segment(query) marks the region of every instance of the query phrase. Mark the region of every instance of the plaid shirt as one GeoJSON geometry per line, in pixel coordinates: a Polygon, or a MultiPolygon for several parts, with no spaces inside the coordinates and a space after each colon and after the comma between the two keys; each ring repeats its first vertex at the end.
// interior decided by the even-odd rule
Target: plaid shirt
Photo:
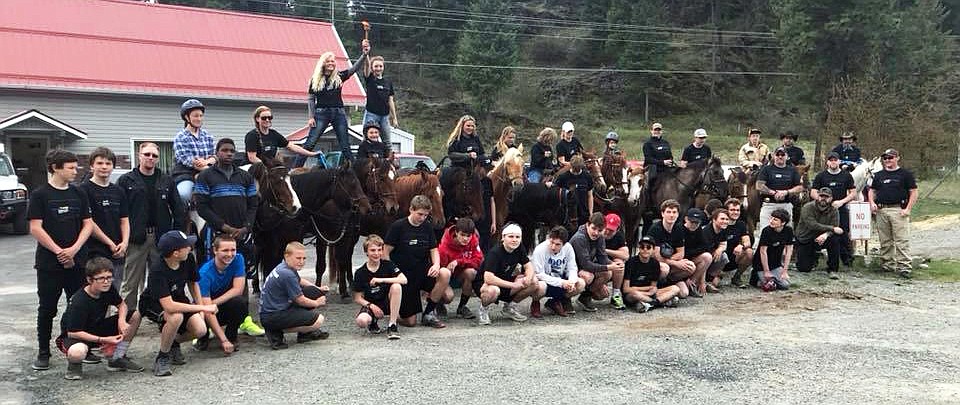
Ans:
{"type": "Polygon", "coordinates": [[[215,154],[215,143],[213,137],[206,132],[203,128],[199,129],[197,137],[194,137],[188,129],[184,127],[175,137],[173,147],[176,161],[189,167],[192,167],[194,158],[204,159],[215,154]]]}

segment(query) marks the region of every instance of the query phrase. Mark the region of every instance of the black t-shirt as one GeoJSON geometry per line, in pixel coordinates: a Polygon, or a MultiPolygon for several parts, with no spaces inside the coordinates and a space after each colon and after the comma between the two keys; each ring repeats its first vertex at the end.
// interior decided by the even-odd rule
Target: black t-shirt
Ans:
{"type": "Polygon", "coordinates": [[[660,269],[659,262],[651,256],[647,262],[642,262],[638,256],[632,256],[625,263],[625,268],[624,279],[629,281],[631,287],[646,287],[656,284],[660,276],[660,269]]]}
{"type": "Polygon", "coordinates": [[[861,151],[855,145],[851,145],[846,147],[841,143],[833,148],[831,152],[835,152],[839,155],[841,162],[853,162],[858,163],[861,159],[861,151]]]}
{"type": "Polygon", "coordinates": [[[100,321],[106,317],[109,307],[114,306],[119,306],[123,301],[119,293],[114,286],[111,289],[100,294],[99,297],[94,298],[87,293],[85,288],[80,289],[69,299],[67,307],[61,319],[61,329],[64,336],[68,332],[77,332],[84,331],[89,333],[94,326],[100,321]]]}
{"type": "Polygon", "coordinates": [[[917,188],[915,177],[909,170],[902,168],[892,171],[882,170],[874,174],[871,188],[875,190],[874,200],[876,204],[899,204],[905,208],[909,195],[909,191],[913,189],[917,188]]]}
{"type": "MultiPolygon", "coordinates": [[[[354,292],[362,292],[365,300],[372,302],[383,301],[387,299],[390,286],[389,284],[378,284],[374,286],[369,285],[372,278],[393,278],[400,274],[400,271],[394,263],[388,260],[381,260],[379,267],[375,272],[371,272],[365,263],[354,272],[353,286],[354,292]]],[[[385,310],[387,308],[380,308],[385,310]]]]}
{"type": "Polygon", "coordinates": [[[348,70],[344,70],[337,72],[341,80],[341,86],[333,88],[328,86],[318,91],[313,91],[313,83],[311,82],[307,92],[314,98],[316,108],[343,108],[342,90],[345,83],[352,73],[348,70]]]}
{"type": "Polygon", "coordinates": [[[529,262],[526,250],[522,245],[511,252],[507,252],[502,243],[498,243],[484,255],[484,260],[481,266],[483,272],[491,272],[497,277],[505,281],[513,282],[518,274],[523,272],[522,268],[518,269],[517,265],[524,265],[529,262]]]}
{"type": "Polygon", "coordinates": [[[554,159],[551,146],[537,141],[531,148],[531,168],[546,170],[552,170],[554,167],[554,159]],[[548,152],[550,156],[547,156],[548,152]]]}
{"type": "Polygon", "coordinates": [[[804,153],[802,149],[796,146],[791,146],[789,147],[785,147],[788,159],[787,161],[789,165],[798,165],[805,164],[805,160],[804,153]]]}
{"type": "MultiPolygon", "coordinates": [[[[42,221],[42,228],[60,248],[68,248],[76,242],[83,225],[84,220],[91,217],[89,202],[84,192],[76,186],[70,185],[64,190],[57,189],[47,183],[34,190],[30,195],[27,214],[30,220],[38,219],[42,221]]],[[[35,258],[35,269],[48,269],[60,266],[55,254],[38,243],[35,258]]],[[[79,253],[75,258],[77,265],[82,265],[82,260],[85,256],[79,253]]]]}
{"type": "Polygon", "coordinates": [[[765,181],[768,188],[776,191],[783,190],[787,190],[801,184],[801,179],[794,166],[788,164],[784,167],[779,167],[773,164],[769,164],[762,167],[758,176],[758,181],[765,181]]]}
{"type": "Polygon", "coordinates": [[[664,166],[664,160],[673,160],[671,147],[668,141],[667,141],[662,137],[655,137],[651,136],[642,146],[645,164],[649,165],[664,166]]]}
{"type": "Polygon", "coordinates": [[[729,232],[729,226],[717,232],[714,229],[713,224],[708,222],[702,229],[702,235],[703,239],[706,244],[707,251],[713,251],[723,242],[727,241],[727,236],[729,232]]]}
{"type": "MultiPolygon", "coordinates": [[[[782,262],[784,249],[787,245],[794,245],[794,234],[791,226],[786,226],[779,232],[774,231],[772,227],[768,226],[762,229],[758,247],[758,251],[760,246],[767,246],[767,253],[769,270],[780,266],[782,262]]],[[[759,251],[754,254],[754,271],[758,272],[762,271],[760,256],[759,251]]]]}
{"type": "Polygon", "coordinates": [[[583,154],[583,147],[579,140],[575,136],[569,141],[562,139],[559,140],[556,146],[556,152],[558,160],[561,156],[569,163],[574,154],[583,154]]]}
{"type": "Polygon", "coordinates": [[[684,254],[685,258],[690,259],[710,250],[710,243],[706,240],[703,229],[699,227],[692,231],[688,229],[683,225],[681,225],[681,229],[684,235],[684,243],[685,247],[684,254]]]}
{"type": "Polygon", "coordinates": [[[407,277],[419,277],[418,273],[425,273],[432,263],[430,251],[438,246],[431,224],[428,220],[416,227],[411,224],[406,216],[394,222],[388,229],[384,238],[385,243],[392,246],[390,258],[407,277]]]}
{"type": "Polygon", "coordinates": [[[684,226],[681,219],[675,222],[671,230],[666,230],[662,220],[655,221],[648,231],[647,235],[653,238],[657,246],[661,247],[661,255],[665,258],[671,256],[676,248],[684,247],[685,243],[685,237],[684,226]],[[664,250],[670,250],[665,253],[664,250]]]}
{"type": "Polygon", "coordinates": [[[192,257],[179,264],[179,268],[175,270],[168,267],[165,260],[158,260],[151,264],[148,277],[147,286],[143,293],[142,301],[148,299],[154,303],[158,303],[161,298],[170,296],[174,301],[182,303],[190,303],[186,293],[186,288],[189,282],[199,282],[199,273],[195,262],[192,257]]]}
{"type": "Polygon", "coordinates": [[[748,231],[747,224],[742,218],[738,218],[735,222],[729,224],[725,231],[725,239],[727,243],[727,248],[728,256],[732,258],[732,253],[735,247],[741,243],[742,236],[746,235],[750,236],[752,247],[752,236],[748,231]]]}
{"type": "MultiPolygon", "coordinates": [[[[157,225],[156,221],[157,215],[157,206],[154,202],[160,198],[156,185],[160,175],[158,171],[154,171],[152,175],[147,176],[140,173],[145,185],[145,195],[147,203],[145,204],[147,211],[147,220],[146,227],[156,227],[157,225]]],[[[138,170],[136,167],[134,170],[138,170]]]]}
{"type": "Polygon", "coordinates": [[[272,160],[276,158],[279,148],[286,147],[288,143],[287,139],[274,129],[269,129],[267,134],[263,135],[258,129],[254,128],[246,134],[244,140],[246,152],[256,152],[256,156],[262,160],[272,160]]]}
{"type": "MultiPolygon", "coordinates": [[[[88,179],[79,186],[87,195],[92,214],[92,219],[96,224],[116,245],[122,241],[120,218],[129,218],[129,207],[123,190],[115,184],[110,184],[106,187],[99,186],[88,179]]],[[[86,244],[90,255],[96,255],[111,258],[113,253],[106,245],[91,234],[86,244]]]]}
{"type": "Polygon", "coordinates": [[[812,184],[812,188],[818,190],[823,187],[829,187],[832,192],[833,199],[838,200],[846,198],[848,190],[856,187],[852,176],[848,171],[840,170],[837,174],[833,174],[826,170],[816,174],[812,184]]]}
{"type": "Polygon", "coordinates": [[[626,246],[625,234],[623,229],[619,229],[610,239],[605,239],[605,248],[611,250],[616,250],[626,246]]]}
{"type": "Polygon", "coordinates": [[[565,172],[556,178],[555,183],[558,187],[567,189],[573,186],[577,196],[579,211],[582,213],[588,213],[588,198],[593,186],[593,179],[590,173],[583,169],[577,175],[570,171],[565,172]]]}
{"type": "Polygon", "coordinates": [[[367,93],[366,110],[374,114],[384,116],[390,114],[389,105],[389,98],[395,95],[394,88],[392,82],[383,77],[377,78],[372,72],[366,79],[366,87],[367,93]]]}
{"type": "Polygon", "coordinates": [[[712,152],[709,146],[705,144],[698,148],[691,144],[684,148],[682,153],[681,160],[688,162],[691,162],[708,159],[712,157],[712,152]]]}
{"type": "Polygon", "coordinates": [[[389,153],[389,146],[380,141],[373,141],[366,139],[360,143],[356,154],[358,159],[377,158],[377,159],[386,158],[389,153]]]}

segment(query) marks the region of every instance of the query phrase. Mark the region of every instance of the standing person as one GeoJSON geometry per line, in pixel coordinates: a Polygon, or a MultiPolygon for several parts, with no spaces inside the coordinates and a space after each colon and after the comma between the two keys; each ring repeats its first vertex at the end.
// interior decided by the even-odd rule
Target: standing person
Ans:
{"type": "Polygon", "coordinates": [[[844,231],[839,225],[838,210],[832,205],[833,199],[832,192],[829,187],[824,187],[818,191],[817,198],[804,204],[801,209],[801,213],[796,231],[797,255],[797,270],[801,272],[810,272],[819,262],[819,250],[826,249],[828,254],[827,265],[827,270],[831,279],[838,279],[839,257],[844,231]]]}
{"type": "Polygon", "coordinates": [[[141,372],[145,369],[128,358],[126,353],[140,325],[140,315],[135,311],[130,311],[125,305],[116,288],[112,286],[112,272],[114,268],[112,261],[103,257],[95,257],[85,264],[86,286],[75,293],[68,301],[67,307],[61,320],[62,332],[57,339],[58,348],[67,356],[68,368],[64,378],[70,380],[82,379],[82,362],[88,358],[90,348],[94,345],[100,345],[105,355],[107,346],[114,349],[107,367],[108,371],[120,371],[141,372]],[[116,307],[116,315],[106,316],[110,307],[116,307]]]}
{"type": "Polygon", "coordinates": [[[392,127],[399,127],[393,82],[384,77],[384,59],[381,55],[368,58],[368,62],[364,67],[365,85],[367,96],[363,118],[364,123],[377,122],[381,132],[381,137],[388,148],[392,148],[391,137],[392,127]]]}
{"type": "Polygon", "coordinates": [[[724,271],[735,271],[731,279],[731,285],[741,288],[745,288],[746,286],[742,279],[742,274],[752,265],[754,253],[753,248],[753,235],[748,232],[748,228],[746,223],[742,216],[742,209],[741,202],[735,198],[729,198],[725,203],[726,208],[729,218],[729,223],[726,234],[726,253],[731,262],[725,266],[724,271]]]}
{"type": "Polygon", "coordinates": [[[853,258],[849,235],[850,225],[850,217],[848,204],[857,197],[856,186],[850,172],[841,169],[842,159],[836,152],[830,152],[826,159],[826,169],[815,176],[810,191],[810,197],[814,200],[819,199],[819,191],[825,187],[831,190],[833,208],[837,208],[841,227],[843,232],[840,236],[840,260],[846,266],[851,266],[853,258]]]}
{"type": "Polygon", "coordinates": [[[354,293],[354,301],[362,307],[355,318],[356,325],[362,329],[366,328],[370,333],[377,334],[383,332],[378,324],[378,320],[383,318],[385,314],[390,318],[387,329],[388,339],[395,340],[400,338],[399,330],[397,325],[400,307],[402,300],[402,286],[408,282],[405,276],[390,260],[382,260],[384,242],[378,235],[371,235],[364,241],[363,246],[367,258],[366,263],[355,271],[353,283],[354,293]]]}
{"type": "Polygon", "coordinates": [[[156,244],[159,236],[170,230],[183,230],[184,206],[172,178],[156,167],[159,157],[159,148],[155,143],[145,142],[139,146],[138,166],[121,176],[116,184],[124,190],[129,207],[130,243],[125,259],[124,277],[120,290],[121,295],[129,308],[138,308],[138,301],[145,284],[146,272],[149,265],[161,260],[156,244]]]}
{"type": "Polygon", "coordinates": [[[793,210],[793,199],[798,197],[803,188],[800,176],[793,165],[789,164],[787,152],[783,147],[778,147],[775,152],[772,163],[761,168],[756,183],[756,188],[761,198],[762,202],[759,220],[760,225],[768,223],[771,214],[775,209],[793,210]]]}
{"type": "MultiPolygon", "coordinates": [[[[205,243],[209,243],[216,236],[227,235],[238,242],[240,246],[247,246],[245,242],[250,235],[256,216],[259,200],[254,179],[247,171],[233,167],[233,156],[235,152],[234,142],[229,138],[224,138],[217,142],[217,164],[212,168],[204,171],[198,176],[194,191],[196,198],[198,214],[208,223],[203,231],[205,243]]],[[[252,317],[247,315],[240,327],[240,331],[250,336],[264,336],[264,330],[253,321],[252,317]]],[[[252,255],[254,252],[240,250],[243,254],[252,255]]],[[[210,252],[209,245],[205,251],[210,252]]]]}
{"type": "Polygon", "coordinates": [[[447,297],[447,289],[451,275],[450,269],[440,266],[440,256],[436,239],[431,223],[427,220],[432,208],[429,198],[423,195],[417,195],[411,199],[408,216],[395,221],[388,229],[384,238],[385,244],[384,253],[388,259],[396,263],[408,281],[403,292],[403,299],[399,309],[400,323],[405,326],[412,327],[416,325],[416,315],[422,311],[421,323],[426,326],[441,328],[447,327],[439,318],[436,311],[437,305],[443,305],[452,301],[452,291],[447,297]],[[426,308],[422,307],[420,295],[421,291],[428,293],[426,308]]]}
{"type": "Polygon", "coordinates": [[[871,210],[875,216],[880,242],[880,263],[883,270],[896,272],[903,278],[911,278],[912,265],[909,247],[909,217],[918,197],[918,191],[916,181],[912,172],[899,166],[900,156],[898,151],[892,148],[884,151],[881,155],[883,170],[875,174],[868,194],[871,210]]]}
{"type": "Polygon", "coordinates": [[[574,155],[582,155],[584,149],[579,139],[574,136],[574,126],[572,122],[567,121],[562,124],[561,131],[561,139],[557,142],[556,149],[556,154],[559,168],[568,167],[570,166],[574,155]]]}
{"type": "Polygon", "coordinates": [[[214,313],[218,311],[217,306],[199,304],[201,295],[198,284],[199,276],[195,261],[190,254],[197,238],[172,229],[161,236],[157,244],[163,259],[152,264],[147,285],[139,302],[139,312],[160,327],[159,351],[154,363],[154,374],[159,377],[173,375],[169,365],[181,365],[186,364],[181,348],[181,343],[202,336],[207,330],[203,312],[214,313]],[[191,297],[198,297],[192,301],[187,295],[187,288],[191,297]]]}
{"type": "Polygon", "coordinates": [[[366,159],[370,158],[379,159],[388,159],[390,156],[390,150],[389,145],[383,142],[381,137],[382,133],[380,126],[376,121],[369,121],[364,124],[363,131],[364,139],[360,144],[358,148],[357,155],[359,159],[366,159]]]}
{"type": "Polygon", "coordinates": [[[748,132],[748,142],[740,147],[738,154],[738,161],[741,167],[746,171],[755,170],[768,163],[770,152],[768,146],[760,140],[762,132],[759,128],[751,128],[748,132]]]}
{"type": "MultiPolygon", "coordinates": [[[[366,63],[367,57],[371,46],[367,40],[363,40],[361,44],[362,54],[352,66],[346,70],[336,71],[336,55],[332,52],[326,52],[321,55],[309,80],[308,93],[308,125],[311,129],[303,145],[306,150],[313,151],[320,136],[326,129],[327,125],[332,125],[342,154],[342,159],[353,160],[353,156],[350,146],[350,139],[347,132],[348,120],[342,97],[343,84],[366,63]]],[[[294,162],[294,167],[302,167],[306,159],[304,155],[298,155],[294,162]]]]}
{"type": "Polygon", "coordinates": [[[110,149],[103,147],[98,147],[89,155],[89,165],[92,175],[89,179],[80,184],[80,188],[85,192],[89,200],[93,222],[91,237],[87,242],[88,257],[103,257],[109,259],[113,264],[114,285],[118,288],[122,285],[123,277],[123,259],[126,254],[130,239],[129,204],[122,188],[109,182],[116,162],[116,156],[110,149]]]}
{"type": "Polygon", "coordinates": [[[550,298],[545,306],[559,316],[564,317],[574,314],[571,298],[583,292],[586,285],[585,281],[579,277],[579,273],[576,263],[576,256],[572,246],[567,241],[568,234],[564,226],[556,226],[549,231],[545,241],[537,245],[533,252],[531,259],[539,283],[538,288],[532,298],[531,307],[531,314],[538,318],[535,314],[541,313],[539,300],[545,296],[550,298]]]}
{"type": "Polygon", "coordinates": [[[686,298],[690,292],[685,281],[691,277],[696,269],[696,264],[685,257],[685,229],[683,223],[678,221],[679,215],[679,203],[673,199],[669,199],[660,204],[661,219],[654,222],[646,234],[655,241],[654,257],[657,261],[668,265],[668,270],[661,274],[658,285],[662,288],[668,285],[676,285],[680,290],[680,298],[686,298]]]}
{"type": "Polygon", "coordinates": [[[227,355],[239,350],[238,339],[238,331],[249,312],[248,298],[244,291],[246,280],[246,272],[243,255],[237,251],[237,241],[228,235],[221,235],[214,239],[212,246],[214,257],[200,267],[198,284],[201,298],[200,302],[204,305],[215,305],[218,309],[216,314],[207,312],[203,314],[209,330],[195,341],[194,346],[197,350],[204,351],[209,347],[210,331],[220,341],[223,352],[227,355]]]}
{"type": "Polygon", "coordinates": [[[709,146],[705,144],[707,136],[707,132],[702,127],[694,132],[694,139],[691,144],[684,148],[679,165],[681,167],[686,167],[690,163],[703,160],[704,161],[709,160],[712,156],[712,152],[709,146]]]}
{"type": "Polygon", "coordinates": [[[788,163],[794,166],[805,165],[806,163],[804,153],[802,149],[795,145],[798,138],[798,136],[791,131],[787,131],[781,134],[780,133],[781,147],[787,152],[788,158],[788,163]]]}
{"type": "Polygon", "coordinates": [[[855,145],[857,138],[851,131],[844,131],[839,138],[841,142],[831,150],[838,155],[841,165],[841,169],[851,171],[863,162],[860,149],[855,145]]]}
{"type": "Polygon", "coordinates": [[[500,136],[491,153],[490,158],[496,164],[503,156],[509,148],[517,148],[517,140],[516,142],[517,134],[515,128],[511,126],[507,126],[503,128],[500,136]]]}
{"type": "MultiPolygon", "coordinates": [[[[625,235],[625,230],[621,229],[621,217],[615,213],[610,213],[605,215],[605,223],[603,234],[605,245],[605,251],[610,260],[613,262],[625,263],[629,257],[629,250],[626,244],[625,235]]],[[[624,310],[626,307],[623,301],[621,290],[624,275],[623,271],[618,271],[614,270],[612,274],[612,286],[611,305],[618,310],[624,310]]]]}
{"type": "Polygon", "coordinates": [[[579,277],[585,280],[586,290],[577,298],[586,312],[596,312],[597,308],[593,305],[592,300],[599,300],[606,299],[609,294],[605,284],[612,279],[614,272],[623,272],[623,262],[612,262],[605,251],[605,241],[602,235],[605,225],[605,219],[602,213],[594,213],[589,218],[589,222],[581,226],[569,242],[575,251],[577,266],[580,270],[579,277]]]}
{"type": "Polygon", "coordinates": [[[321,152],[307,150],[297,144],[289,143],[285,137],[271,127],[274,117],[270,108],[266,106],[258,106],[253,113],[254,128],[245,135],[244,140],[246,160],[250,163],[258,163],[264,161],[272,161],[277,158],[279,148],[286,148],[293,153],[307,157],[318,156],[321,164],[325,164],[321,152]]]}
{"type": "Polygon", "coordinates": [[[175,162],[172,174],[180,197],[185,206],[190,206],[193,190],[195,176],[216,162],[214,139],[206,130],[202,128],[205,111],[205,107],[199,100],[189,99],[180,106],[180,116],[184,123],[184,127],[175,136],[173,146],[175,162]]]}
{"type": "Polygon", "coordinates": [[[273,269],[264,283],[260,298],[260,318],[266,330],[271,349],[276,350],[289,348],[285,342],[284,333],[297,331],[297,343],[304,343],[328,338],[330,333],[320,330],[325,318],[320,312],[319,308],[326,305],[325,292],[309,281],[301,278],[298,273],[306,264],[306,247],[299,242],[290,242],[285,247],[284,260],[273,269]]]}
{"type": "Polygon", "coordinates": [[[489,306],[499,301],[503,302],[502,314],[514,321],[519,322],[526,321],[527,317],[519,313],[517,304],[527,297],[532,295],[537,291],[538,285],[533,266],[530,262],[525,249],[521,246],[522,230],[518,225],[512,223],[505,226],[502,231],[502,241],[487,252],[482,265],[482,280],[476,284],[481,284],[478,292],[481,302],[478,321],[479,325],[487,325],[491,323],[489,315],[489,306]]]}
{"type": "Polygon", "coordinates": [[[530,166],[527,172],[527,181],[534,183],[540,183],[545,175],[552,175],[555,165],[555,158],[553,153],[552,146],[556,139],[556,132],[553,128],[546,127],[538,134],[537,141],[531,148],[531,159],[530,166]]]}
{"type": "Polygon", "coordinates": [[[37,322],[38,356],[32,366],[34,370],[49,370],[50,345],[53,323],[61,293],[66,293],[70,298],[82,287],[83,281],[82,265],[87,257],[84,245],[91,234],[93,226],[89,201],[84,192],[70,183],[76,178],[78,158],[72,153],[57,148],[46,153],[45,162],[48,175],[48,182],[34,190],[30,195],[27,213],[31,235],[37,240],[35,267],[37,271],[37,292],[39,299],[37,322]]]}
{"type": "Polygon", "coordinates": [[[769,221],[769,225],[763,228],[758,243],[757,253],[754,257],[753,269],[750,279],[750,284],[766,291],[771,291],[775,289],[786,290],[790,285],[788,270],[789,264],[793,254],[794,236],[793,230],[788,224],[790,220],[790,212],[779,207],[772,212],[769,221]]]}
{"type": "Polygon", "coordinates": [[[651,125],[651,136],[643,145],[644,166],[646,167],[646,183],[645,187],[648,191],[647,194],[649,198],[653,198],[653,192],[659,173],[675,165],[670,144],[662,137],[662,124],[658,122],[651,125]]]}
{"type": "Polygon", "coordinates": [[[593,191],[593,179],[590,173],[584,170],[585,164],[582,155],[574,155],[570,162],[570,170],[561,174],[556,178],[555,183],[559,188],[568,189],[572,187],[577,199],[577,226],[585,224],[590,215],[593,211],[594,206],[593,191]]]}
{"type": "MultiPolygon", "coordinates": [[[[459,218],[455,224],[446,229],[439,244],[440,264],[451,272],[452,277],[461,280],[461,296],[456,313],[464,319],[472,319],[476,316],[466,306],[472,294],[472,285],[477,278],[478,271],[483,261],[484,256],[480,246],[480,239],[474,223],[471,218],[459,218]]],[[[453,294],[451,289],[449,296],[453,294]]]]}
{"type": "Polygon", "coordinates": [[[645,236],[638,241],[638,254],[628,259],[625,264],[624,292],[626,301],[638,312],[642,313],[659,306],[665,305],[670,306],[677,304],[680,288],[675,285],[671,285],[660,288],[656,287],[661,274],[665,269],[666,265],[657,261],[653,256],[655,243],[652,237],[645,236]]]}

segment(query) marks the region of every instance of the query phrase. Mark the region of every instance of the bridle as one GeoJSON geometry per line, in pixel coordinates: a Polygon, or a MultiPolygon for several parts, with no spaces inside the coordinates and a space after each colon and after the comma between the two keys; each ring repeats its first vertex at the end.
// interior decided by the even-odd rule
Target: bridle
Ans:
{"type": "MultiPolygon", "coordinates": [[[[302,209],[308,213],[310,220],[315,232],[317,239],[323,240],[328,245],[332,245],[337,243],[342,240],[346,233],[350,224],[353,224],[356,229],[359,229],[359,209],[361,197],[353,197],[339,178],[339,169],[333,169],[330,194],[327,198],[321,200],[325,202],[333,199],[336,205],[336,199],[335,192],[340,191],[346,196],[350,196],[350,208],[349,214],[345,219],[341,215],[329,216],[305,206],[302,209]],[[323,235],[316,221],[317,216],[325,222],[341,221],[341,225],[338,236],[332,239],[329,239],[323,235]]],[[[312,240],[304,244],[316,244],[316,239],[312,240]]]]}

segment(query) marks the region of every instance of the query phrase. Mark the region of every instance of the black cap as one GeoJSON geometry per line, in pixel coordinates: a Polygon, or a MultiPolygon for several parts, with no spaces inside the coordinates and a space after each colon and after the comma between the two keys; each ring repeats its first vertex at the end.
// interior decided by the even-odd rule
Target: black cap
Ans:
{"type": "Polygon", "coordinates": [[[836,152],[831,151],[827,156],[826,158],[827,160],[834,159],[838,159],[839,161],[840,157],[839,154],[836,152]]]}
{"type": "Polygon", "coordinates": [[[694,222],[701,223],[705,222],[706,218],[705,212],[699,208],[693,207],[688,210],[686,216],[689,219],[694,222]]]}
{"type": "Polygon", "coordinates": [[[882,157],[893,156],[899,156],[899,152],[895,149],[891,148],[887,148],[881,155],[882,157]]]}
{"type": "Polygon", "coordinates": [[[163,234],[160,238],[157,244],[159,250],[161,254],[165,255],[175,250],[194,245],[197,240],[197,236],[189,236],[180,231],[172,230],[163,234]]]}
{"type": "Polygon", "coordinates": [[[785,155],[787,152],[786,148],[782,147],[778,147],[775,151],[774,154],[779,154],[777,153],[783,152],[785,155]]]}
{"type": "Polygon", "coordinates": [[[648,235],[649,236],[644,236],[638,241],[638,245],[648,244],[649,245],[654,246],[656,245],[655,241],[652,237],[648,235]]]}

